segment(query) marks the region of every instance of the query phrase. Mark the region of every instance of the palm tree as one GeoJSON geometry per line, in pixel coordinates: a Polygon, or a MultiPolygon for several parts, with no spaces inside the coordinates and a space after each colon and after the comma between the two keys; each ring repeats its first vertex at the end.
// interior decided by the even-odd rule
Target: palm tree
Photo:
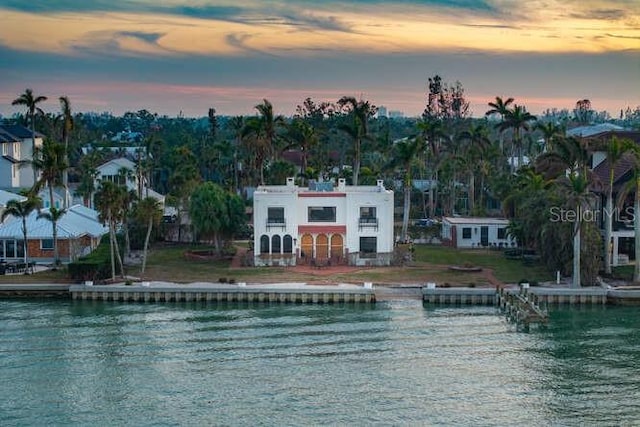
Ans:
{"type": "Polygon", "coordinates": [[[234,161],[234,165],[233,169],[234,173],[234,191],[237,193],[239,190],[239,174],[238,155],[238,151],[242,144],[243,134],[243,129],[245,125],[243,116],[233,116],[229,121],[229,125],[233,132],[235,144],[234,149],[233,157],[234,161]]]}
{"type": "MultiPolygon", "coordinates": [[[[487,127],[483,124],[478,124],[461,133],[460,138],[464,141],[468,141],[464,155],[464,161],[468,166],[467,170],[469,175],[468,198],[469,202],[469,212],[475,211],[475,181],[476,171],[480,170],[486,156],[487,151],[491,145],[487,132],[487,127]]],[[[481,179],[480,197],[482,196],[484,184],[483,179],[481,179]]]]}
{"type": "Polygon", "coordinates": [[[611,253],[610,249],[611,243],[613,223],[613,191],[615,167],[625,154],[629,143],[614,137],[606,143],[606,153],[609,164],[609,172],[607,192],[606,206],[604,214],[605,218],[605,273],[610,276],[612,272],[611,261],[611,253]]]}
{"type": "Polygon", "coordinates": [[[285,123],[283,115],[274,115],[273,106],[267,99],[263,99],[263,103],[259,104],[254,107],[259,112],[259,119],[258,123],[260,131],[259,134],[262,137],[266,152],[273,160],[278,160],[280,154],[280,150],[276,146],[278,134],[277,136],[278,128],[283,127],[285,123]]]}
{"type": "Polygon", "coordinates": [[[377,111],[377,107],[373,105],[368,101],[358,100],[354,97],[344,96],[338,101],[338,105],[348,114],[352,115],[353,121],[352,125],[344,125],[339,128],[345,132],[352,138],[354,145],[354,152],[353,175],[352,184],[357,187],[361,161],[361,150],[363,141],[370,138],[368,132],[368,124],[369,118],[373,117],[377,111]]]}
{"type": "Polygon", "coordinates": [[[425,143],[425,148],[427,149],[426,164],[430,174],[429,197],[429,217],[435,216],[435,209],[437,205],[437,198],[438,194],[435,187],[438,180],[438,170],[442,160],[441,153],[441,142],[446,136],[443,124],[441,120],[429,119],[425,119],[418,122],[417,127],[422,139],[425,143]]]}
{"type": "Polygon", "coordinates": [[[288,147],[299,149],[301,156],[301,169],[302,185],[305,186],[304,181],[308,164],[308,159],[313,149],[319,142],[318,136],[315,129],[311,124],[304,120],[296,117],[288,128],[287,138],[292,142],[288,147]]]}
{"type": "Polygon", "coordinates": [[[135,211],[137,218],[142,222],[147,222],[147,230],[143,250],[143,260],[142,262],[141,273],[144,274],[146,266],[147,256],[149,246],[149,242],[153,226],[159,223],[162,217],[162,211],[160,208],[159,202],[153,197],[146,197],[137,203],[135,211]]]}
{"type": "Polygon", "coordinates": [[[48,140],[42,146],[37,148],[33,159],[30,163],[36,171],[40,171],[40,177],[36,182],[31,190],[32,195],[37,194],[44,186],[48,186],[49,196],[49,202],[50,214],[48,218],[52,223],[54,242],[54,261],[56,266],[59,262],[57,240],[57,220],[64,214],[65,210],[55,211],[54,187],[61,183],[61,174],[69,167],[66,163],[64,145],[48,140]]]}
{"type": "MultiPolygon", "coordinates": [[[[63,96],[59,98],[61,106],[62,112],[61,116],[63,121],[62,130],[62,138],[65,150],[65,163],[69,165],[69,160],[68,156],[69,150],[69,136],[74,127],[74,121],[70,106],[70,102],[67,96],[63,96]]],[[[68,169],[64,169],[62,177],[62,184],[65,190],[64,209],[68,208],[70,196],[68,186],[68,169]]]]}
{"type": "Polygon", "coordinates": [[[35,182],[31,191],[34,195],[46,186],[49,192],[50,206],[55,206],[54,193],[54,188],[60,184],[62,174],[68,167],[65,158],[65,150],[62,144],[50,140],[46,140],[41,147],[36,148],[33,159],[25,164],[31,164],[35,171],[40,171],[40,178],[35,182]]]}
{"type": "Polygon", "coordinates": [[[400,239],[404,242],[408,240],[408,227],[410,215],[411,199],[411,191],[413,186],[412,173],[412,169],[417,159],[417,155],[423,148],[422,140],[419,136],[415,138],[397,143],[394,147],[394,154],[391,166],[400,166],[403,170],[404,203],[403,214],[403,221],[400,239]]]}
{"type": "Polygon", "coordinates": [[[536,117],[528,112],[524,106],[514,105],[513,109],[507,112],[505,119],[499,126],[499,130],[513,129],[513,143],[518,153],[518,167],[523,167],[522,132],[525,131],[529,131],[531,128],[529,122],[535,121],[536,117]]]}
{"type": "Polygon", "coordinates": [[[84,205],[90,208],[93,208],[93,197],[96,190],[95,184],[99,173],[97,169],[101,162],[102,158],[99,151],[93,150],[81,158],[79,166],[80,174],[80,182],[77,188],[76,195],[81,196],[83,199],[84,205]]]}
{"type": "MultiPolygon", "coordinates": [[[[34,155],[36,147],[35,138],[35,114],[38,109],[37,104],[47,100],[47,96],[34,96],[32,89],[27,88],[24,93],[14,100],[12,101],[12,105],[22,105],[26,107],[29,120],[32,137],[32,156],[34,155]]],[[[37,179],[37,173],[35,169],[33,172],[34,184],[37,179]]]]}
{"type": "Polygon", "coordinates": [[[582,214],[591,202],[591,198],[589,194],[589,182],[586,174],[573,172],[568,177],[561,179],[560,184],[564,189],[568,206],[576,213],[573,228],[573,271],[571,288],[581,288],[581,235],[583,219],[582,214]]]}
{"type": "Polygon", "coordinates": [[[109,228],[110,248],[110,255],[112,276],[112,280],[115,280],[116,272],[115,263],[117,258],[120,265],[121,275],[124,275],[123,265],[120,255],[116,234],[117,227],[123,215],[122,208],[125,191],[124,188],[117,185],[109,181],[101,181],[97,192],[95,196],[95,206],[99,213],[99,217],[102,222],[107,224],[109,228]]]}
{"type": "Polygon", "coordinates": [[[52,234],[54,246],[54,260],[53,264],[55,269],[60,263],[59,257],[58,240],[58,233],[57,226],[58,222],[67,211],[64,209],[58,209],[52,206],[46,211],[42,211],[38,214],[37,218],[44,218],[52,223],[53,230],[52,234]]]}
{"type": "Polygon", "coordinates": [[[543,135],[544,143],[544,151],[546,152],[553,151],[554,147],[554,141],[559,137],[563,136],[563,127],[556,124],[552,122],[537,122],[535,128],[541,131],[543,135]]]}
{"type": "MultiPolygon", "coordinates": [[[[497,96],[495,102],[489,102],[488,104],[490,108],[485,114],[485,116],[490,116],[496,114],[500,115],[500,123],[496,124],[497,129],[505,119],[506,115],[510,112],[509,106],[514,102],[514,98],[510,97],[505,100],[501,97],[497,96]]],[[[503,154],[504,151],[504,145],[502,131],[500,131],[500,149],[503,154]]]]}
{"type": "MultiPolygon", "coordinates": [[[[1,217],[2,223],[6,218],[8,216],[13,216],[17,218],[21,218],[24,247],[24,264],[28,267],[28,250],[27,227],[26,219],[34,210],[39,209],[41,202],[39,198],[29,197],[22,201],[14,199],[8,201],[1,217]]],[[[29,269],[25,269],[25,273],[26,275],[29,269]]]]}

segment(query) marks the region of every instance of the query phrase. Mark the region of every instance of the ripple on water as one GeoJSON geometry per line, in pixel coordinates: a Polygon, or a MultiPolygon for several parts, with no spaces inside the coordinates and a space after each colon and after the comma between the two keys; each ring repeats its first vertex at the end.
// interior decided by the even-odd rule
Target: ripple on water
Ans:
{"type": "Polygon", "coordinates": [[[99,425],[107,420],[114,425],[243,425],[374,424],[516,425],[551,424],[555,425],[632,424],[640,418],[640,392],[635,383],[639,373],[640,317],[634,309],[560,310],[552,312],[550,327],[529,333],[515,333],[493,307],[432,307],[413,301],[390,301],[375,306],[222,304],[130,304],[16,300],[0,302],[0,367],[6,387],[0,389],[0,425],[99,425]]]}

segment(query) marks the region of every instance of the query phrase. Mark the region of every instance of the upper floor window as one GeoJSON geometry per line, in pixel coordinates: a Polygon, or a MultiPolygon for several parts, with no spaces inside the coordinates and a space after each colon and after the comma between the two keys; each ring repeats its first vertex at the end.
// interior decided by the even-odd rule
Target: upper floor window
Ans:
{"type": "Polygon", "coordinates": [[[13,148],[13,157],[17,159],[20,159],[21,157],[20,142],[15,142],[13,148]]]}
{"type": "Polygon", "coordinates": [[[2,143],[2,155],[8,155],[8,151],[9,145],[8,143],[4,143],[3,145],[2,143]]]}
{"type": "Polygon", "coordinates": [[[308,207],[308,222],[336,222],[336,207],[308,207]]]}
{"type": "Polygon", "coordinates": [[[369,218],[371,219],[376,218],[376,207],[360,207],[360,218],[369,218]]]}
{"type": "Polygon", "coordinates": [[[284,209],[283,207],[268,207],[268,209],[267,222],[271,224],[280,224],[285,222],[284,209]]]}

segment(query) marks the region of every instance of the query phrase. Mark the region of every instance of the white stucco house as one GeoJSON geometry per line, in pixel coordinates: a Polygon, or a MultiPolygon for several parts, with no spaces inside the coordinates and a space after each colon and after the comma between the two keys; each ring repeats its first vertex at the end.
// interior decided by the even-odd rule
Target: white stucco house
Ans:
{"type": "Polygon", "coordinates": [[[101,181],[109,181],[117,184],[126,186],[128,190],[132,190],[139,194],[141,198],[152,197],[156,199],[164,208],[165,196],[157,192],[150,188],[145,180],[140,181],[136,171],[136,164],[132,161],[123,157],[113,159],[97,167],[97,172],[95,186],[97,189],[101,181]],[[128,171],[128,177],[123,176],[120,171],[124,169],[128,171]]]}
{"type": "MultiPolygon", "coordinates": [[[[33,169],[28,163],[20,164],[24,161],[33,159],[32,140],[32,134],[30,129],[20,125],[14,125],[0,124],[0,148],[1,152],[0,161],[0,188],[10,189],[31,188],[34,183],[33,169]]],[[[43,137],[40,133],[36,132],[35,137],[35,147],[41,147],[43,143],[43,137]]]]}
{"type": "Polygon", "coordinates": [[[363,266],[370,265],[390,265],[393,257],[394,245],[393,214],[394,192],[385,188],[381,179],[375,186],[346,186],[344,179],[339,179],[337,186],[330,182],[310,182],[309,187],[296,186],[293,178],[288,178],[285,186],[259,186],[253,194],[254,238],[254,262],[256,266],[309,264],[314,265],[343,264],[363,266]]]}
{"type": "Polygon", "coordinates": [[[442,228],[441,235],[443,245],[458,248],[473,248],[494,247],[503,248],[516,246],[515,240],[509,236],[507,232],[508,220],[499,218],[461,217],[444,217],[442,220],[442,228]]]}

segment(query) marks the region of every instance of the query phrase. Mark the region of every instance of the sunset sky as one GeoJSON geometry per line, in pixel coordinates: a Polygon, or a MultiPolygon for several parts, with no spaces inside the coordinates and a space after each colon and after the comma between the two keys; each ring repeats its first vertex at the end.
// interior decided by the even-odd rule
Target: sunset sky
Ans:
{"type": "Polygon", "coordinates": [[[578,99],[590,99],[594,110],[607,110],[616,117],[622,108],[640,106],[640,0],[355,0],[230,1],[146,0],[0,0],[0,114],[8,116],[21,110],[10,103],[28,87],[51,99],[42,105],[45,110],[58,111],[57,97],[67,95],[75,111],[108,111],[115,114],[142,109],[169,115],[204,116],[214,106],[220,115],[255,114],[253,107],[265,98],[272,102],[277,113],[288,115],[308,96],[317,101],[332,101],[349,94],[415,116],[424,109],[427,78],[439,73],[448,82],[461,81],[475,116],[482,116],[495,96],[513,97],[535,115],[550,107],[572,109],[578,99]]]}

